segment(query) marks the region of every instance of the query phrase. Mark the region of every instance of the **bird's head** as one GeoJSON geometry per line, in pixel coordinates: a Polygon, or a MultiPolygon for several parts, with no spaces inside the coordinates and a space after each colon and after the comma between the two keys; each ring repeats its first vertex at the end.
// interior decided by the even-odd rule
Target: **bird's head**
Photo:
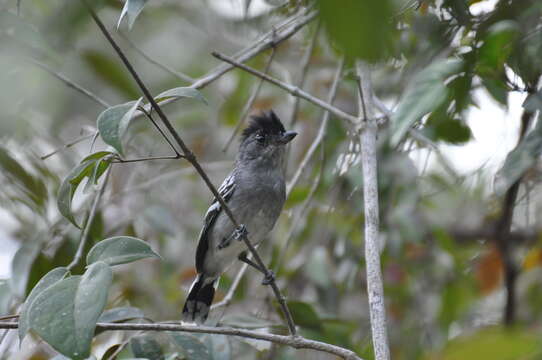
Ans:
{"type": "Polygon", "coordinates": [[[284,157],[285,147],[297,134],[295,131],[286,131],[280,120],[272,110],[270,110],[251,117],[251,121],[248,127],[243,131],[238,156],[238,160],[242,162],[255,162],[263,164],[270,163],[276,165],[281,164],[284,157]]]}

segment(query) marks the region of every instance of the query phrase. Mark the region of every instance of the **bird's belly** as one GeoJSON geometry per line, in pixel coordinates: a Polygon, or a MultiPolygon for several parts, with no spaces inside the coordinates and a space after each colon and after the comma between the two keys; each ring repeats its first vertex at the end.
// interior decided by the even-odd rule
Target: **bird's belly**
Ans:
{"type": "MultiPolygon", "coordinates": [[[[232,265],[237,259],[240,253],[248,249],[243,240],[239,240],[232,238],[227,245],[223,247],[218,245],[225,239],[228,239],[234,230],[233,226],[225,214],[221,214],[217,221],[229,222],[230,226],[218,227],[227,231],[221,232],[213,232],[209,250],[209,256],[206,257],[204,265],[205,272],[209,274],[219,275],[232,265]]],[[[256,246],[263,240],[273,227],[275,219],[272,218],[261,209],[255,213],[248,213],[238,212],[236,219],[239,223],[246,226],[248,233],[248,238],[251,243],[256,246]]]]}

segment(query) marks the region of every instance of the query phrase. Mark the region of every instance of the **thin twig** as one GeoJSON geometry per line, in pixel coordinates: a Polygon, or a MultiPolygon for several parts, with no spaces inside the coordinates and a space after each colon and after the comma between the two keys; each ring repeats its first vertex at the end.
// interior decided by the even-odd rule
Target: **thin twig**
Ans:
{"type": "Polygon", "coordinates": [[[162,129],[154,119],[152,116],[151,111],[147,111],[144,107],[140,106],[142,107],[138,107],[139,110],[145,114],[145,115],[153,125],[156,129],[162,136],[169,145],[176,155],[180,157],[180,154],[169,138],[164,132],[162,129]]]}
{"type": "MultiPolygon", "coordinates": [[[[301,61],[300,69],[300,76],[297,85],[301,90],[304,87],[306,76],[308,72],[309,66],[318,36],[320,29],[320,21],[318,21],[313,35],[301,61]]],[[[294,126],[297,120],[297,116],[299,108],[299,97],[295,97],[294,103],[292,107],[292,112],[290,115],[290,128],[294,126]]]]}
{"type": "Polygon", "coordinates": [[[377,146],[376,142],[378,126],[373,118],[374,114],[373,90],[368,66],[360,61],[357,65],[357,74],[361,83],[360,90],[360,121],[367,123],[360,135],[363,184],[363,195],[365,215],[365,253],[367,284],[373,346],[376,360],[390,360],[390,355],[386,325],[386,318],[383,285],[380,260],[379,233],[379,213],[377,159],[377,146]]]}
{"type": "Polygon", "coordinates": [[[149,157],[133,159],[126,159],[116,158],[110,162],[114,163],[130,163],[147,161],[158,160],[172,160],[181,158],[185,157],[179,154],[180,155],[170,156],[163,156],[149,157]]]}
{"type": "MultiPolygon", "coordinates": [[[[234,56],[238,62],[245,62],[249,60],[270,48],[276,47],[280,43],[288,39],[310,22],[316,18],[318,12],[314,11],[308,14],[297,15],[290,18],[275,26],[269,31],[256,40],[255,42],[238,52],[234,56]]],[[[205,74],[192,83],[191,87],[199,90],[210,84],[235,67],[229,64],[222,63],[205,74]]],[[[164,106],[180,99],[176,97],[165,100],[161,102],[161,106],[164,106]]],[[[142,111],[137,111],[133,117],[138,117],[143,116],[142,111]]]]}
{"type": "Polygon", "coordinates": [[[94,134],[90,134],[79,137],[76,139],[58,148],[47,154],[40,157],[41,160],[45,160],[50,157],[65,149],[67,149],[85,140],[92,138],[95,134],[93,133],[94,134]]]}
{"type": "MultiPolygon", "coordinates": [[[[291,180],[287,185],[287,195],[289,195],[294,187],[295,187],[301,176],[322,140],[323,140],[329,120],[330,114],[328,110],[324,111],[320,127],[317,135],[301,162],[291,180]]],[[[340,61],[335,74],[327,100],[331,105],[334,102],[344,65],[344,57],[340,61]]]]}
{"type": "Polygon", "coordinates": [[[131,41],[131,39],[122,32],[120,30],[118,33],[129,45],[133,49],[146,60],[150,63],[175,76],[181,80],[186,82],[191,83],[195,81],[195,79],[181,72],[175,70],[170,67],[155,60],[131,41]]]}
{"type": "Polygon", "coordinates": [[[298,87],[284,82],[254,69],[243,64],[230,57],[224,55],[214,51],[212,55],[249,73],[265,80],[285,90],[294,96],[299,97],[312,103],[317,106],[329,111],[336,116],[346,121],[351,124],[355,124],[358,122],[358,118],[345,112],[302,90],[298,87]]]}
{"type": "Polygon", "coordinates": [[[279,253],[280,255],[277,261],[275,269],[275,273],[278,274],[281,267],[282,263],[286,256],[286,251],[287,251],[294,233],[297,229],[299,223],[304,216],[309,207],[320,184],[323,172],[325,168],[325,153],[324,144],[322,143],[320,144],[321,154],[321,162],[320,169],[310,188],[309,193],[307,197],[304,201],[301,207],[293,221],[289,231],[286,236],[284,244],[279,253]]]}
{"type": "MultiPolygon", "coordinates": [[[[242,111],[238,121],[235,128],[227,142],[222,150],[225,153],[231,144],[239,131],[244,124],[246,120],[248,114],[260,92],[262,86],[264,81],[261,78],[255,85],[250,97],[242,111]]],[[[267,63],[264,69],[264,73],[268,73],[276,52],[276,48],[272,48],[272,51],[270,55],[267,63]]]]}
{"type": "Polygon", "coordinates": [[[111,168],[109,168],[104,175],[104,179],[98,190],[93,202],[91,209],[87,218],[84,226],[76,253],[73,259],[67,267],[70,272],[74,267],[78,265],[82,258],[85,246],[86,246],[89,236],[89,232],[95,217],[98,207],[99,203],[104,192],[107,184],[111,168]]]}
{"type": "Polygon", "coordinates": [[[242,278],[248,267],[248,263],[243,263],[241,267],[236,275],[232,284],[228,290],[227,294],[226,295],[220,302],[216,303],[211,306],[211,310],[213,310],[224,306],[228,306],[231,302],[234,294],[241,281],[242,278]]]}
{"type": "MultiPolygon", "coordinates": [[[[318,341],[308,339],[298,335],[294,336],[287,336],[228,327],[217,327],[154,323],[156,324],[143,323],[98,323],[96,329],[101,330],[156,331],[184,332],[214,334],[234,336],[259,340],[266,341],[291,347],[298,349],[309,349],[328,353],[339,357],[346,360],[362,360],[357,354],[350,350],[337,346],[318,341]]],[[[18,329],[18,323],[15,322],[11,323],[0,323],[0,328],[5,329],[18,329]]]]}
{"type": "MultiPolygon", "coordinates": [[[[157,103],[125,55],[116,43],[107,29],[87,1],[88,0],[80,0],[85,4],[93,19],[116,52],[128,70],[151,105],[153,110],[157,113],[161,120],[182,150],[186,160],[191,163],[221,206],[225,213],[236,228],[240,228],[241,224],[237,222],[232,212],[197,160],[196,157],[184,142],[167,117],[161,108],[157,103]]],[[[288,308],[284,297],[278,287],[275,280],[273,278],[269,285],[270,285],[284,314],[291,335],[296,335],[296,330],[292,316],[288,308]]],[[[243,240],[257,263],[263,271],[266,278],[272,278],[272,274],[262,260],[254,246],[249,240],[245,234],[243,240]]]]}
{"type": "Polygon", "coordinates": [[[41,68],[53,76],[65,83],[67,86],[72,88],[83,94],[97,103],[102,106],[107,108],[111,106],[104,100],[100,98],[96,95],[90,91],[77,84],[70,79],[64,75],[60,73],[55,71],[44,64],[32,58],[25,57],[28,61],[41,68]]]}

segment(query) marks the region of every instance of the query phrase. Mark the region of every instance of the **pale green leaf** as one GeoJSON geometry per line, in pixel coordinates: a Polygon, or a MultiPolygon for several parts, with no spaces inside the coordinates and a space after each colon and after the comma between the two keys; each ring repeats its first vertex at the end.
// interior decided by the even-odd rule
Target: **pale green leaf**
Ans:
{"type": "Polygon", "coordinates": [[[33,302],[39,294],[51,286],[64,278],[68,272],[68,269],[64,267],[60,267],[52,270],[44,276],[43,276],[32,290],[22,306],[20,312],[18,332],[19,338],[21,342],[26,334],[29,328],[29,323],[28,310],[33,302]]]}
{"type": "Polygon", "coordinates": [[[128,22],[128,26],[130,31],[137,17],[143,9],[147,0],[126,0],[117,24],[117,29],[119,28],[123,18],[126,16],[128,22]]]}
{"type": "Polygon", "coordinates": [[[165,91],[161,93],[154,98],[156,102],[160,102],[170,98],[190,98],[195,99],[207,104],[207,100],[203,96],[198,90],[190,87],[176,87],[178,88],[173,88],[165,91]]]}
{"type": "Polygon", "coordinates": [[[100,261],[102,261],[110,265],[115,265],[129,263],[140,259],[152,257],[160,258],[160,256],[151,249],[148,243],[136,238],[127,236],[118,236],[103,240],[96,244],[89,252],[86,260],[88,265],[100,261]]]}
{"type": "Polygon", "coordinates": [[[406,95],[400,103],[391,120],[391,142],[392,146],[397,145],[403,138],[413,124],[418,121],[425,115],[438,108],[446,99],[448,92],[445,81],[449,76],[459,71],[461,67],[461,62],[456,60],[443,60],[435,63],[420,72],[415,78],[412,85],[407,91],[406,95]]]}
{"type": "Polygon", "coordinates": [[[86,359],[90,354],[90,347],[97,321],[105,306],[109,289],[112,279],[112,273],[110,267],[101,261],[90,266],[83,276],[74,276],[66,278],[55,283],[40,293],[30,305],[28,311],[29,327],[34,331],[45,341],[63,355],[73,359],[86,359]]]}
{"type": "Polygon", "coordinates": [[[194,335],[188,334],[174,333],[170,332],[169,334],[174,341],[184,352],[186,357],[191,360],[213,360],[210,351],[200,339],[194,335]]]}
{"type": "Polygon", "coordinates": [[[121,139],[135,111],[143,98],[140,98],[139,100],[113,106],[105,110],[98,116],[97,125],[100,135],[104,141],[106,143],[116,149],[121,154],[123,154],[122,142],[121,139]]]}

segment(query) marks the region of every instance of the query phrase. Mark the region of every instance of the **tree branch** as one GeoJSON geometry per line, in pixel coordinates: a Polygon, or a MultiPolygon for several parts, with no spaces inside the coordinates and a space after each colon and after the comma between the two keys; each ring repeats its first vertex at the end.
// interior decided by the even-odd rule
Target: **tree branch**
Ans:
{"type": "MultiPolygon", "coordinates": [[[[317,135],[301,162],[291,180],[287,185],[287,197],[296,185],[319,145],[324,138],[329,120],[330,112],[326,110],[323,114],[320,127],[317,135]]],[[[344,66],[344,57],[340,61],[335,74],[327,100],[329,104],[333,104],[337,91],[339,82],[344,66]]]]}
{"type": "Polygon", "coordinates": [[[170,67],[159,62],[155,60],[142,50],[134,43],[132,42],[130,38],[123,33],[124,32],[119,31],[118,33],[129,45],[133,49],[146,60],[150,63],[158,67],[185,82],[191,83],[195,81],[193,78],[181,72],[175,70],[170,67]]]}
{"type": "MultiPolygon", "coordinates": [[[[255,85],[250,97],[242,111],[238,121],[235,128],[230,137],[226,143],[222,151],[226,152],[228,148],[244,123],[249,112],[252,107],[254,102],[259,94],[264,81],[260,80],[255,85]]],[[[276,52],[275,48],[272,48],[272,51],[270,55],[267,63],[264,70],[264,73],[268,73],[276,52]]]]}
{"type": "MultiPolygon", "coordinates": [[[[311,39],[308,47],[305,52],[301,61],[300,69],[300,76],[297,85],[299,88],[303,88],[308,71],[310,62],[317,40],[320,29],[320,21],[318,21],[313,35],[311,39]]],[[[297,115],[299,108],[299,97],[296,97],[293,104],[292,108],[292,112],[290,115],[290,127],[294,126],[297,120],[297,115]]]]}
{"type": "Polygon", "coordinates": [[[73,259],[67,267],[70,272],[74,267],[78,265],[82,258],[84,250],[88,240],[88,235],[96,214],[100,200],[105,190],[106,185],[110,174],[111,168],[108,168],[104,176],[104,179],[98,190],[93,202],[91,209],[87,218],[84,226],[76,253],[73,259]]]}
{"type": "Polygon", "coordinates": [[[100,98],[96,95],[90,91],[77,84],[70,79],[64,75],[60,73],[53,70],[46,65],[34,59],[29,57],[25,57],[29,62],[39,67],[58,79],[65,83],[67,86],[72,88],[81,93],[100,105],[107,108],[111,106],[104,100],[100,98]]]}
{"type": "MultiPolygon", "coordinates": [[[[337,346],[313,340],[307,339],[301,336],[286,336],[228,327],[189,326],[187,325],[168,324],[130,323],[98,323],[96,329],[101,330],[160,331],[201,333],[227,335],[266,341],[299,349],[309,349],[328,353],[339,357],[346,360],[362,360],[353,351],[337,346]]],[[[18,329],[18,322],[12,322],[10,323],[0,323],[0,329],[18,329]]]]}
{"type": "Polygon", "coordinates": [[[317,106],[329,111],[336,116],[346,121],[351,124],[355,124],[359,121],[357,118],[327,103],[300,89],[296,86],[286,83],[238,62],[234,59],[213,51],[212,55],[249,73],[267,81],[285,90],[294,96],[299,97],[312,103],[317,106]]]}
{"type": "MultiPolygon", "coordinates": [[[[514,248],[513,247],[514,243],[511,234],[511,228],[516,200],[523,177],[522,175],[506,192],[504,198],[500,217],[495,224],[494,235],[501,257],[503,264],[504,279],[506,291],[506,302],[503,315],[504,324],[510,327],[515,321],[515,309],[516,311],[515,298],[516,282],[518,271],[513,255],[514,248]]],[[[524,109],[521,120],[521,127],[520,134],[516,147],[519,145],[525,136],[532,120],[534,114],[524,109]]]]}
{"type": "Polygon", "coordinates": [[[365,216],[365,253],[367,280],[367,286],[374,353],[376,360],[386,360],[390,359],[386,322],[383,285],[381,270],[379,244],[379,210],[377,168],[377,146],[376,142],[378,126],[374,118],[374,112],[373,93],[369,67],[365,64],[358,61],[357,72],[360,83],[360,120],[366,124],[360,135],[363,179],[363,185],[365,216]]]}
{"type": "MultiPolygon", "coordinates": [[[[197,160],[196,157],[184,142],[167,117],[155,100],[133,67],[92,8],[86,0],[80,0],[85,4],[93,19],[116,52],[136,82],[146,98],[163,123],[175,140],[183,152],[185,159],[191,163],[221,206],[224,211],[236,228],[240,228],[240,225],[235,218],[231,210],[210,180],[208,176],[197,160]]],[[[296,328],[284,297],[273,279],[269,285],[270,285],[284,314],[289,330],[292,335],[296,335],[296,328]]],[[[272,274],[264,263],[253,245],[245,235],[243,240],[257,263],[263,271],[266,278],[272,278],[272,274]]]]}

